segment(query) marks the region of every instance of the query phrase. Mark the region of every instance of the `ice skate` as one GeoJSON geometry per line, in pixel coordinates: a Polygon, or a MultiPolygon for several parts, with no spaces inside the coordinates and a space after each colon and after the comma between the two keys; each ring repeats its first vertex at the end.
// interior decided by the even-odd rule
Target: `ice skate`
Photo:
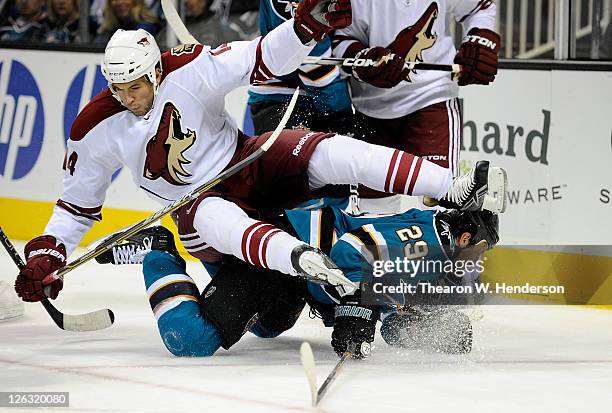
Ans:
{"type": "Polygon", "coordinates": [[[300,245],[293,250],[291,254],[291,260],[295,270],[304,278],[310,281],[321,284],[330,284],[342,288],[346,294],[351,294],[358,288],[357,285],[345,277],[343,273],[322,251],[307,245],[300,245]]]}
{"type": "Polygon", "coordinates": [[[115,265],[132,264],[141,264],[147,254],[153,250],[161,250],[169,253],[182,260],[176,248],[173,235],[169,230],[162,226],[155,226],[144,229],[137,233],[120,242],[109,250],[95,258],[98,263],[103,264],[111,263],[115,265]]]}
{"type": "MultiPolygon", "coordinates": [[[[503,213],[506,208],[506,183],[507,181],[505,169],[498,167],[490,167],[489,161],[478,161],[475,166],[468,174],[454,178],[450,188],[446,195],[439,200],[437,204],[445,208],[469,211],[477,211],[485,209],[495,213],[503,213]]],[[[424,197],[424,203],[429,206],[436,205],[430,198],[424,197]]]]}

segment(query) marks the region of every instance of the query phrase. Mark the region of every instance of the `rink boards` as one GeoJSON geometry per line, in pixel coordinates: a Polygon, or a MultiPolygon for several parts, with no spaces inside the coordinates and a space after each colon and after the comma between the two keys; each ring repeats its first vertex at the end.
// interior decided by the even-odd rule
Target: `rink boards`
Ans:
{"type": "MultiPolygon", "coordinates": [[[[583,286],[579,301],[612,304],[612,287],[608,281],[611,265],[610,248],[560,247],[558,246],[612,245],[612,223],[609,217],[612,204],[612,138],[609,93],[612,88],[612,72],[594,72],[563,70],[506,70],[501,70],[496,82],[488,87],[473,86],[462,88],[461,98],[464,115],[461,169],[466,170],[472,161],[484,158],[508,170],[510,204],[501,221],[501,242],[505,245],[530,245],[534,248],[497,249],[490,254],[496,264],[486,275],[495,278],[494,268],[517,268],[516,274],[531,274],[536,268],[543,277],[554,276],[563,281],[583,286]]],[[[100,54],[40,51],[0,50],[0,223],[10,237],[27,240],[41,232],[61,191],[62,163],[70,126],[77,113],[106,83],[99,70],[100,54]]],[[[107,195],[102,221],[83,239],[85,243],[145,217],[160,206],[134,189],[130,173],[121,170],[116,176],[107,195]]],[[[228,110],[249,133],[246,106],[246,88],[241,88],[229,95],[226,101],[228,110]]],[[[561,297],[566,301],[574,302],[576,297],[561,297]]]]}

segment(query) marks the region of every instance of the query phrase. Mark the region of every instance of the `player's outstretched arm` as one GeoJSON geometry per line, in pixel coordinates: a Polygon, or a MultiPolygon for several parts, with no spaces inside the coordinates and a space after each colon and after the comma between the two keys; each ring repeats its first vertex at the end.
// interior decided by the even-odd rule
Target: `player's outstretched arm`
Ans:
{"type": "MultiPolygon", "coordinates": [[[[351,23],[351,8],[349,0],[306,0],[299,4],[295,17],[274,28],[265,35],[250,41],[239,41],[223,44],[215,49],[209,50],[199,69],[199,74],[206,93],[225,94],[239,86],[263,82],[296,71],[315,46],[317,41],[322,40],[330,31],[340,27],[345,27],[351,23]]],[[[180,39],[193,39],[180,19],[170,2],[164,1],[162,5],[166,14],[173,17],[168,19],[169,24],[180,39]]]]}

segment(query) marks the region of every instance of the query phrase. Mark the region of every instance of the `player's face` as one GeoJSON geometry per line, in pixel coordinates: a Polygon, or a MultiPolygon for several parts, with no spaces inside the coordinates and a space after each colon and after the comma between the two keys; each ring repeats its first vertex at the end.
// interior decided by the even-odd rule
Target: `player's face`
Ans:
{"type": "MultiPolygon", "coordinates": [[[[153,86],[144,75],[143,77],[133,81],[124,83],[116,83],[111,86],[115,94],[119,96],[123,105],[137,116],[143,116],[152,108],[154,96],[153,86]]],[[[156,72],[157,85],[160,84],[162,71],[157,67],[156,72]]]]}
{"type": "Polygon", "coordinates": [[[117,83],[112,85],[114,93],[119,96],[123,105],[129,110],[137,116],[142,116],[148,112],[152,106],[153,100],[153,86],[144,76],[133,81],[125,83],[117,83]]]}

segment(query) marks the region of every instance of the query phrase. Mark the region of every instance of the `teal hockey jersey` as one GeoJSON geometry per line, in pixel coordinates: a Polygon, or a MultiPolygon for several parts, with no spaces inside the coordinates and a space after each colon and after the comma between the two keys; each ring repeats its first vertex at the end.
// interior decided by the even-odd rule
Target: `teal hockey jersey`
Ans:
{"type": "MultiPolygon", "coordinates": [[[[342,210],[343,204],[338,200],[333,200],[322,205],[316,205],[300,209],[286,211],[287,217],[299,238],[327,253],[353,282],[376,281],[377,275],[382,276],[399,271],[401,276],[414,282],[429,281],[438,278],[441,274],[442,263],[448,260],[447,252],[451,241],[450,232],[443,222],[436,222],[436,212],[411,209],[403,214],[389,215],[352,216],[342,210]],[[422,262],[416,271],[413,263],[422,262]],[[389,264],[384,263],[393,263],[393,270],[389,272],[389,264]],[[411,271],[415,276],[410,277],[411,271]]],[[[332,288],[310,283],[309,290],[318,301],[330,304],[339,302],[339,294],[332,288]]]]}
{"type": "MultiPolygon", "coordinates": [[[[350,110],[351,104],[346,81],[341,78],[339,68],[334,66],[302,65],[298,70],[288,75],[278,77],[265,82],[249,86],[249,104],[258,103],[264,101],[289,101],[296,87],[300,87],[302,95],[311,98],[314,106],[319,112],[337,112],[350,110]]],[[[259,14],[261,35],[264,36],[273,29],[287,20],[293,17],[299,1],[275,0],[261,0],[259,14]]],[[[331,39],[327,35],[324,40],[318,43],[310,54],[312,56],[331,56],[331,39]]]]}

